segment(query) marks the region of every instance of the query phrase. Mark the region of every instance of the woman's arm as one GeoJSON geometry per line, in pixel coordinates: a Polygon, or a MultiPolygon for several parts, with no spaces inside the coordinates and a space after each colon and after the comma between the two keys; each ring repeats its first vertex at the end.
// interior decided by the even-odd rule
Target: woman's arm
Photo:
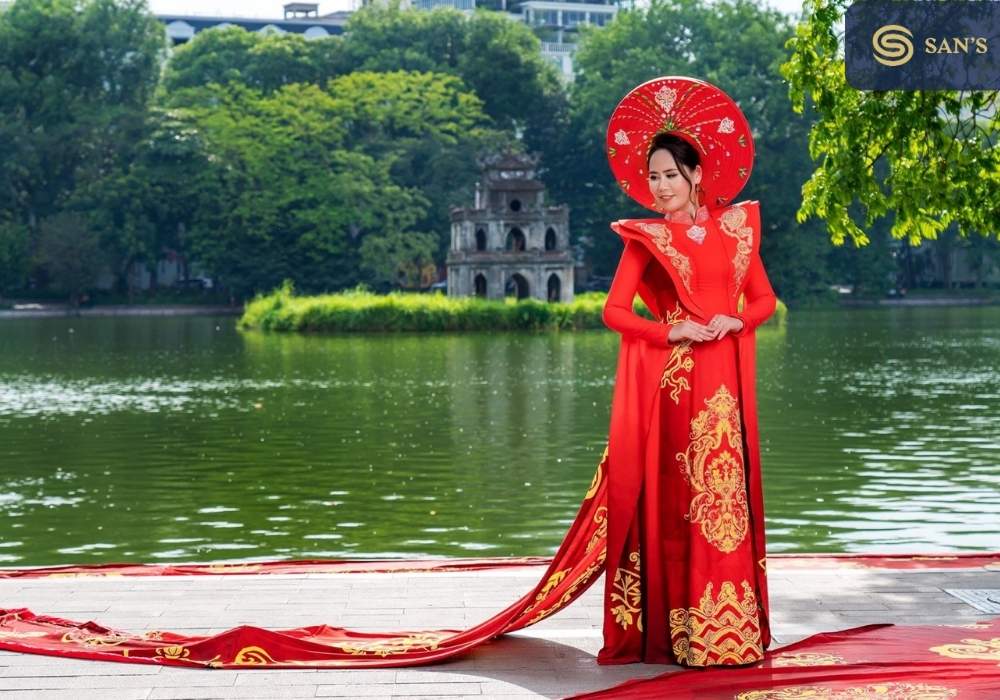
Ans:
{"type": "Polygon", "coordinates": [[[771,316],[775,309],[776,303],[776,298],[759,254],[753,257],[748,274],[747,284],[744,289],[745,303],[743,311],[733,316],[743,322],[742,329],[731,334],[741,336],[753,331],[771,316]]]}
{"type": "Polygon", "coordinates": [[[659,347],[669,347],[668,336],[671,326],[642,318],[633,311],[633,301],[644,270],[652,258],[647,248],[638,241],[627,240],[608,294],[602,316],[604,324],[609,328],[625,336],[645,340],[659,347]]]}

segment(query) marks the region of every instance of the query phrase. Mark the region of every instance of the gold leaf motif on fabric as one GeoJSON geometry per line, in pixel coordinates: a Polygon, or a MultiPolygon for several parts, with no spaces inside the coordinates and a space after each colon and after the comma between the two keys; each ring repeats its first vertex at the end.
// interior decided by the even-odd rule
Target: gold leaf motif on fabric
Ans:
{"type": "Polygon", "coordinates": [[[606,444],[600,461],[598,465],[591,483],[583,500],[588,500],[596,494],[603,479],[603,466],[608,457],[609,451],[609,445],[606,444]]]}
{"type": "Polygon", "coordinates": [[[90,631],[82,629],[74,629],[64,634],[61,640],[64,643],[81,645],[87,647],[112,647],[121,645],[136,638],[132,636],[116,632],[109,632],[106,634],[95,634],[90,631]]]}
{"type": "Polygon", "coordinates": [[[213,564],[206,567],[206,571],[214,573],[249,573],[258,571],[263,568],[261,565],[248,563],[237,563],[233,564],[213,564]]]}
{"type": "Polygon", "coordinates": [[[547,608],[541,610],[526,624],[531,625],[548,616],[558,611],[571,601],[576,591],[583,585],[587,583],[598,575],[602,569],[606,556],[606,550],[602,550],[596,560],[592,563],[578,576],[555,604],[547,608]]]}
{"type": "Polygon", "coordinates": [[[722,231],[727,235],[736,239],[736,252],[733,259],[734,275],[736,290],[738,290],[747,272],[753,244],[753,227],[746,225],[748,215],[746,209],[737,205],[722,212],[720,219],[722,231]]]}
{"type": "Polygon", "coordinates": [[[701,524],[700,531],[709,543],[725,553],[733,552],[744,540],[748,532],[749,516],[743,461],[743,451],[739,409],[736,399],[723,383],[711,398],[705,400],[707,408],[700,411],[691,423],[689,444],[686,450],[676,455],[692,493],[687,517],[692,524],[701,524]]]}
{"type": "Polygon", "coordinates": [[[607,506],[600,506],[595,511],[592,521],[598,526],[585,548],[585,552],[589,554],[597,545],[602,539],[606,538],[608,526],[607,519],[607,514],[608,510],[607,506]]]}
{"type": "Polygon", "coordinates": [[[672,243],[672,234],[670,228],[665,224],[638,223],[637,227],[649,236],[659,251],[667,256],[680,278],[685,289],[690,293],[690,281],[692,270],[689,258],[674,247],[672,243]]]}
{"type": "Polygon", "coordinates": [[[791,652],[777,655],[773,659],[772,665],[776,667],[788,667],[793,666],[798,667],[838,665],[846,663],[844,658],[836,655],[816,652],[791,652]]]}
{"type": "Polygon", "coordinates": [[[742,600],[738,597],[735,585],[730,581],[722,581],[717,599],[713,597],[713,582],[708,582],[698,606],[694,608],[675,608],[670,610],[669,619],[672,648],[678,662],[691,666],[697,666],[750,663],[763,659],[763,652],[756,594],[745,579],[742,583],[742,600]]]}
{"type": "Polygon", "coordinates": [[[250,646],[240,649],[236,654],[232,663],[238,665],[266,665],[276,663],[266,650],[258,646],[250,646]]]}
{"type": "Polygon", "coordinates": [[[156,648],[156,655],[170,660],[187,659],[190,655],[190,650],[180,645],[173,645],[168,647],[156,648]]]}
{"type": "Polygon", "coordinates": [[[26,631],[4,630],[0,630],[0,639],[16,639],[39,638],[47,636],[47,633],[43,631],[26,631]]]}
{"type": "Polygon", "coordinates": [[[792,686],[779,689],[746,691],[738,693],[735,700],[944,700],[958,696],[958,690],[944,686],[919,683],[891,682],[883,682],[838,689],[815,685],[803,686],[792,686]]]}
{"type": "Polygon", "coordinates": [[[690,384],[686,376],[679,376],[683,372],[689,373],[693,369],[694,361],[692,354],[691,341],[688,340],[673,346],[662,375],[660,385],[661,390],[670,386],[670,397],[674,402],[679,404],[680,391],[690,389],[690,384]]]}
{"type": "Polygon", "coordinates": [[[414,651],[425,651],[437,649],[440,642],[451,635],[446,633],[424,632],[410,634],[405,636],[371,641],[358,641],[339,645],[342,650],[353,655],[376,655],[382,657],[414,651]]]}
{"type": "MultiPolygon", "coordinates": [[[[665,365],[660,384],[661,390],[670,386],[670,397],[675,403],[679,403],[680,391],[690,389],[690,384],[687,377],[678,375],[682,372],[688,373],[693,369],[694,363],[690,340],[686,340],[673,346],[671,352],[665,365]]],[[[662,317],[662,322],[670,326],[676,325],[682,321],[681,317],[685,312],[679,301],[676,301],[674,309],[662,317]]]]}
{"type": "Polygon", "coordinates": [[[962,659],[973,659],[1000,662],[1000,638],[985,639],[983,640],[969,638],[960,640],[960,644],[948,644],[930,648],[930,651],[949,658],[962,659]]]}
{"type": "Polygon", "coordinates": [[[638,631],[642,632],[641,606],[640,554],[637,550],[629,554],[628,559],[634,564],[634,568],[617,568],[612,586],[613,590],[610,597],[611,603],[616,602],[620,603],[610,609],[617,623],[621,625],[624,631],[634,624],[638,631]]]}

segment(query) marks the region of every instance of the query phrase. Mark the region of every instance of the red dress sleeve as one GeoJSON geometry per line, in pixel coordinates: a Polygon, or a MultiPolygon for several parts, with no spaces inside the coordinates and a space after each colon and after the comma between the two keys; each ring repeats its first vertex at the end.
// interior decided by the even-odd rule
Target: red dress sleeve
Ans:
{"type": "Polygon", "coordinates": [[[628,337],[645,340],[659,347],[670,347],[668,336],[671,326],[641,317],[633,311],[633,302],[642,275],[652,256],[647,248],[638,241],[627,240],[608,294],[603,311],[603,322],[608,328],[628,337]]]}
{"type": "Polygon", "coordinates": [[[759,254],[753,257],[748,274],[748,279],[744,290],[745,298],[745,304],[742,312],[735,314],[735,317],[743,321],[743,327],[732,335],[741,336],[753,331],[771,316],[776,306],[776,298],[759,254]]]}

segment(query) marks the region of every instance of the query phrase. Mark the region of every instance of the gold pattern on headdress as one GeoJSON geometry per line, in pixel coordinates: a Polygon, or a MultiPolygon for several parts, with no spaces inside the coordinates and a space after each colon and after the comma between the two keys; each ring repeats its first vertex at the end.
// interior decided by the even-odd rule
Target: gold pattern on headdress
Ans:
{"type": "Polygon", "coordinates": [[[671,229],[665,224],[638,223],[638,228],[651,237],[654,244],[660,252],[667,256],[679,276],[686,291],[690,292],[690,280],[692,272],[690,260],[673,246],[671,229]]]}
{"type": "Polygon", "coordinates": [[[613,607],[609,610],[614,616],[617,623],[621,625],[624,631],[634,624],[638,631],[642,632],[641,606],[640,554],[637,550],[630,553],[628,557],[629,561],[634,563],[634,568],[617,568],[612,586],[613,590],[610,597],[611,602],[619,601],[619,605],[613,607]]]}
{"type": "Polygon", "coordinates": [[[894,682],[885,682],[839,689],[813,685],[807,686],[794,686],[771,690],[758,690],[741,692],[735,696],[735,700],[944,700],[958,696],[958,690],[944,686],[894,682]]]}
{"type": "Polygon", "coordinates": [[[717,598],[713,598],[713,581],[707,584],[697,608],[675,608],[670,610],[669,621],[673,653],[679,662],[691,666],[698,666],[749,663],[763,659],[763,653],[756,595],[745,579],[742,583],[742,599],[738,598],[735,585],[730,581],[722,581],[717,598]]]}
{"type": "Polygon", "coordinates": [[[961,640],[961,644],[948,644],[930,648],[930,651],[949,658],[964,659],[973,659],[1000,662],[1000,638],[995,638],[983,640],[969,638],[961,640]]]}
{"type": "Polygon", "coordinates": [[[724,211],[720,216],[721,228],[725,234],[736,239],[736,253],[733,259],[734,273],[736,289],[737,291],[747,271],[752,250],[754,232],[752,227],[745,225],[747,218],[747,211],[744,207],[734,206],[724,211]]]}
{"type": "Polygon", "coordinates": [[[687,517],[692,524],[700,523],[702,533],[708,542],[724,553],[732,552],[742,543],[748,531],[749,518],[743,461],[743,452],[739,410],[736,399],[722,383],[712,397],[705,400],[706,407],[691,421],[689,445],[685,451],[676,454],[686,480],[690,484],[692,495],[687,517]]]}

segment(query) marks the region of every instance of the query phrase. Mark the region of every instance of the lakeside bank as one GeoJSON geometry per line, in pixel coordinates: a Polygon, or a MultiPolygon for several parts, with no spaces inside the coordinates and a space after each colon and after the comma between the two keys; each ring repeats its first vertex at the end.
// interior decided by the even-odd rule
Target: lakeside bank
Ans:
{"type": "MultiPolygon", "coordinates": [[[[445,295],[395,292],[383,295],[356,289],[330,294],[310,296],[296,296],[290,287],[284,287],[264,295],[259,295],[249,302],[237,325],[242,329],[283,332],[324,333],[407,331],[472,331],[553,330],[566,331],[598,329],[605,328],[602,317],[607,294],[603,292],[584,292],[568,303],[522,299],[491,300],[472,297],[449,297],[445,295]]],[[[787,316],[787,307],[779,300],[777,310],[768,323],[782,324],[787,316]]],[[[653,318],[644,304],[638,297],[633,308],[647,318],[653,318]]]]}

